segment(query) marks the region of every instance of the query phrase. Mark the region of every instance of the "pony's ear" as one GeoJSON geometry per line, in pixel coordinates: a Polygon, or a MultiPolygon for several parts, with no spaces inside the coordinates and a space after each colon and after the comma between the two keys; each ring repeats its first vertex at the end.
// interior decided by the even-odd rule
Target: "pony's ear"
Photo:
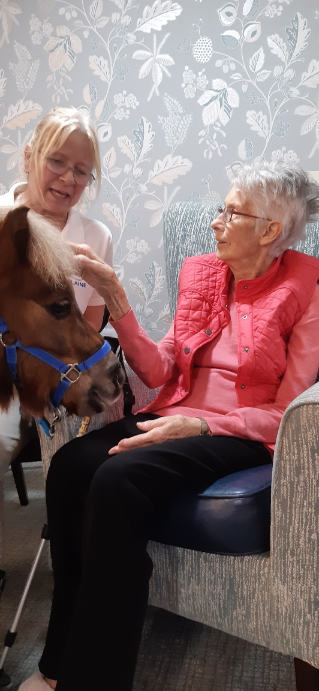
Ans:
{"type": "Polygon", "coordinates": [[[28,263],[27,257],[27,253],[30,236],[30,231],[27,219],[27,214],[30,208],[23,206],[12,210],[8,213],[3,222],[1,232],[2,238],[6,234],[12,241],[20,264],[24,264],[28,263]]]}
{"type": "Polygon", "coordinates": [[[0,409],[7,410],[10,404],[13,397],[13,383],[12,376],[10,372],[6,361],[5,348],[0,344],[0,379],[1,383],[0,390],[0,409]]]}

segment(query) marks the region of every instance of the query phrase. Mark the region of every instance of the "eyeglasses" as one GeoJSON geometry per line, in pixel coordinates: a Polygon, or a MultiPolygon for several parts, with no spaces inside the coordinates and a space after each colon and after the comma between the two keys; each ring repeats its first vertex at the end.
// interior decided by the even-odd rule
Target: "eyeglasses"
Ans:
{"type": "Polygon", "coordinates": [[[263,217],[260,217],[240,212],[237,211],[233,209],[227,210],[226,207],[219,206],[217,210],[219,214],[222,214],[224,219],[225,223],[230,223],[232,220],[233,215],[243,216],[246,217],[264,220],[271,222],[271,219],[263,217]]]}
{"type": "Polygon", "coordinates": [[[95,180],[95,176],[90,172],[80,168],[76,166],[76,167],[69,166],[65,161],[51,156],[46,156],[46,166],[48,170],[57,175],[64,175],[68,170],[72,170],[73,175],[75,183],[83,187],[89,185],[95,180]]]}

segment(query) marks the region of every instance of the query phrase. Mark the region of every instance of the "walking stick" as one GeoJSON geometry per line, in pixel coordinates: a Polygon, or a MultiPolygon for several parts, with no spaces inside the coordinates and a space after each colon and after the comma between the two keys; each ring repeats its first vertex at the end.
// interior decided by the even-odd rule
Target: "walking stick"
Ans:
{"type": "Polygon", "coordinates": [[[49,539],[48,534],[48,527],[46,523],[42,530],[40,544],[29,574],[18,608],[11,627],[7,632],[5,637],[4,646],[5,646],[0,660],[0,689],[10,685],[11,681],[10,677],[4,671],[3,667],[8,651],[14,644],[17,634],[17,627],[24,605],[27,596],[40,558],[45,541],[49,539]]]}

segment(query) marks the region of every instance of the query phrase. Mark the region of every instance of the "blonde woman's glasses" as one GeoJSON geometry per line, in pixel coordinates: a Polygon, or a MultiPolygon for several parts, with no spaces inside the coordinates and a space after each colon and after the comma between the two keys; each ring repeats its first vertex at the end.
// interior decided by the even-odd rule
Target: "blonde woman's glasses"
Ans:
{"type": "Polygon", "coordinates": [[[90,172],[77,166],[75,167],[69,166],[65,161],[55,157],[50,156],[46,156],[46,166],[49,171],[57,175],[64,175],[68,170],[72,170],[73,175],[75,183],[83,187],[85,187],[89,185],[95,180],[95,176],[90,172]]]}
{"type": "Polygon", "coordinates": [[[264,220],[271,222],[271,219],[263,217],[260,217],[240,212],[237,212],[237,211],[233,209],[227,210],[226,207],[219,206],[217,210],[218,210],[218,214],[222,214],[224,219],[225,223],[230,223],[232,220],[233,215],[235,215],[247,217],[264,220]]]}

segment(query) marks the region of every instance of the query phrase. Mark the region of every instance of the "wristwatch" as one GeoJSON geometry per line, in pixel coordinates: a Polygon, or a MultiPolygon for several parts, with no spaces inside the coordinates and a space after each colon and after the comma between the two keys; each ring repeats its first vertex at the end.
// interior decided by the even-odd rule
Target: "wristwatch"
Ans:
{"type": "Polygon", "coordinates": [[[206,436],[204,435],[212,436],[212,433],[205,419],[200,418],[201,423],[201,427],[200,436],[206,436]]]}

